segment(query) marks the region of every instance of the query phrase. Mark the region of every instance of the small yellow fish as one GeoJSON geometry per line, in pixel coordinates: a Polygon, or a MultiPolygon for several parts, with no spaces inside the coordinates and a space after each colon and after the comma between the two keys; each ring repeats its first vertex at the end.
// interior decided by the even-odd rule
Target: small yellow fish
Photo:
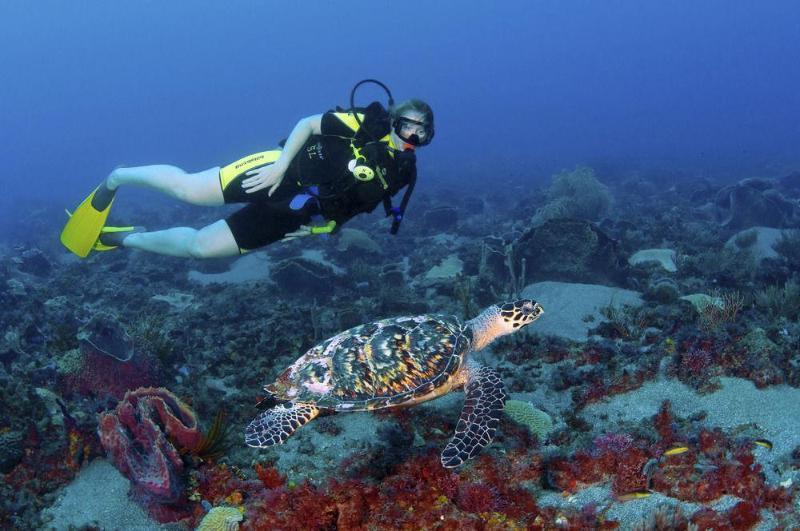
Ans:
{"type": "Polygon", "coordinates": [[[755,445],[761,446],[769,450],[772,450],[773,446],[772,442],[766,439],[758,439],[754,440],[755,445]]]}
{"type": "Polygon", "coordinates": [[[681,454],[689,451],[689,447],[684,445],[676,445],[671,447],[664,451],[663,456],[672,456],[681,454]]]}
{"type": "Polygon", "coordinates": [[[642,499],[650,497],[654,492],[647,490],[641,490],[639,491],[635,491],[621,495],[617,496],[617,500],[622,502],[634,500],[638,499],[642,499]]]}

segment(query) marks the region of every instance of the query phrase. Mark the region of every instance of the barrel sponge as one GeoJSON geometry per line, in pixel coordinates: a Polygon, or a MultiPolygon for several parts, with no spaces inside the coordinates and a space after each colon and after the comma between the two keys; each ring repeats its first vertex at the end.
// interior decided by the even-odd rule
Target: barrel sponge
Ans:
{"type": "Polygon", "coordinates": [[[517,423],[528,428],[531,433],[536,435],[539,440],[543,441],[553,428],[553,420],[547,413],[534,407],[529,401],[513,400],[506,400],[504,411],[507,416],[512,420],[517,423]]]}

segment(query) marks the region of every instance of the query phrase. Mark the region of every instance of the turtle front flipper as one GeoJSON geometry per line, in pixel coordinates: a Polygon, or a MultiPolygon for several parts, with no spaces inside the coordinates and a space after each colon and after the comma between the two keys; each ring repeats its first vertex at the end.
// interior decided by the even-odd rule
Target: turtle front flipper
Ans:
{"type": "Polygon", "coordinates": [[[473,365],[468,368],[467,382],[465,386],[466,400],[456,427],[454,436],[442,453],[441,458],[442,465],[447,468],[457,467],[469,459],[474,457],[486,446],[490,444],[494,437],[503,410],[506,397],[502,382],[497,372],[491,368],[473,365]]]}
{"type": "Polygon", "coordinates": [[[253,447],[266,447],[283,443],[301,426],[318,416],[320,409],[311,404],[290,404],[286,405],[282,404],[267,410],[258,415],[246,428],[245,439],[246,444],[253,447]]]}

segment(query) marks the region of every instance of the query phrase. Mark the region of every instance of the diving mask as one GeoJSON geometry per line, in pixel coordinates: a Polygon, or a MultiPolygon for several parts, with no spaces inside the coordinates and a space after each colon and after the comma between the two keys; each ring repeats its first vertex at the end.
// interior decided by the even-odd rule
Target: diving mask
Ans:
{"type": "Polygon", "coordinates": [[[430,143],[434,135],[433,125],[406,117],[398,117],[394,123],[394,132],[403,141],[414,146],[425,146],[430,143]]]}

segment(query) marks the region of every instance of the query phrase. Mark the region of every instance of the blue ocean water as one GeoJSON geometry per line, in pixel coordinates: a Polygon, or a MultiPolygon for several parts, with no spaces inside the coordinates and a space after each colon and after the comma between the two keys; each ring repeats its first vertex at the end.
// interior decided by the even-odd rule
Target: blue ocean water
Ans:
{"type": "Polygon", "coordinates": [[[301,7],[281,2],[185,2],[124,4],[90,1],[77,5],[58,1],[28,2],[10,0],[0,5],[0,57],[6,73],[0,91],[6,197],[79,197],[78,192],[118,165],[169,162],[197,171],[277,143],[300,117],[347,104],[348,89],[359,79],[373,76],[389,84],[398,98],[420,96],[435,108],[439,128],[436,153],[426,161],[443,179],[474,166],[516,175],[531,167],[546,173],[586,160],[660,162],[712,171],[719,167],[743,177],[767,164],[796,163],[796,146],[800,143],[797,52],[798,6],[793,1],[749,2],[710,1],[670,4],[659,2],[438,2],[412,8],[387,2],[311,2],[301,7]]]}
{"type": "MultiPolygon", "coordinates": [[[[5,0],[0,3],[0,158],[3,188],[0,198],[0,445],[3,449],[0,526],[17,529],[95,525],[75,509],[85,497],[103,500],[93,514],[128,514],[123,527],[178,520],[193,527],[211,507],[240,507],[244,529],[434,528],[442,520],[454,528],[595,527],[616,520],[624,529],[672,517],[675,527],[724,521],[741,528],[797,525],[799,340],[800,334],[800,60],[800,3],[793,1],[439,1],[421,5],[381,1],[82,2],[5,0]],[[116,251],[78,260],[57,242],[66,216],[113,168],[170,163],[191,172],[228,164],[248,154],[275,148],[301,118],[349,105],[350,89],[364,77],[386,82],[398,101],[417,96],[433,106],[436,139],[417,153],[418,182],[399,236],[389,236],[382,210],[359,216],[333,237],[279,244],[237,259],[198,260],[116,251]],[[524,296],[543,302],[546,316],[520,334],[501,340],[476,357],[493,368],[526,419],[519,427],[506,420],[482,459],[453,472],[439,468],[439,456],[456,424],[464,395],[453,394],[407,413],[339,415],[317,419],[282,446],[261,451],[245,447],[243,435],[267,384],[313,345],[355,325],[400,315],[444,313],[466,321],[486,306],[524,296]],[[206,435],[222,410],[230,433],[221,453],[184,447],[165,472],[163,499],[136,486],[136,474],[114,459],[99,416],[127,402],[124,392],[142,386],[170,389],[143,392],[147,409],[192,410],[206,435]],[[544,411],[553,433],[523,430],[544,411]],[[315,521],[304,507],[327,507],[315,521]],[[103,492],[104,483],[118,485],[119,496],[103,492]],[[124,477],[135,480],[131,500],[124,477]]],[[[233,211],[187,206],[150,191],[123,187],[111,216],[115,223],[203,228],[233,211]]],[[[381,89],[365,85],[355,103],[387,100],[381,89]]],[[[323,377],[306,387],[327,390],[323,377]]]]}

